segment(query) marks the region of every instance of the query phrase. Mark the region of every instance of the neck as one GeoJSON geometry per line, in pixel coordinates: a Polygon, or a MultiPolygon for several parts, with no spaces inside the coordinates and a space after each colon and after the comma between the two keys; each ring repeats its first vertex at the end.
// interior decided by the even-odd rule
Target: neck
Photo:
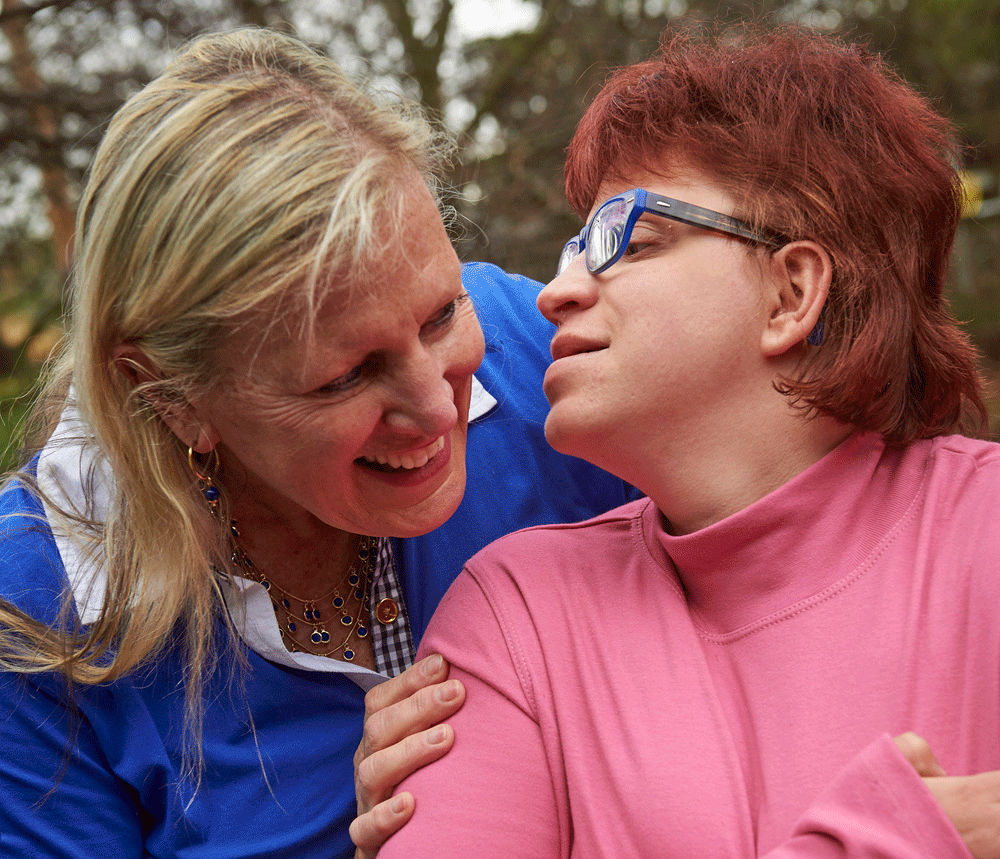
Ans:
{"type": "Polygon", "coordinates": [[[376,567],[377,539],[353,534],[324,523],[301,507],[285,504],[278,509],[266,503],[266,495],[242,491],[231,501],[233,573],[261,584],[270,597],[281,638],[288,650],[345,660],[374,670],[376,662],[369,634],[371,580],[376,567]]]}
{"type": "Polygon", "coordinates": [[[239,546],[266,575],[283,589],[307,597],[327,592],[331,581],[343,575],[356,558],[357,539],[355,535],[326,524],[305,509],[251,481],[237,459],[222,449],[220,453],[221,463],[221,481],[230,499],[230,513],[240,532],[239,546]]]}
{"type": "Polygon", "coordinates": [[[343,576],[357,557],[358,538],[354,534],[332,527],[307,514],[290,523],[252,502],[241,503],[239,498],[233,505],[232,514],[240,533],[238,541],[240,547],[267,576],[284,590],[308,598],[327,593],[332,582],[343,576]]]}
{"type": "Polygon", "coordinates": [[[749,506],[781,486],[833,450],[853,431],[852,427],[821,417],[806,419],[800,412],[789,409],[790,413],[775,421],[741,422],[734,427],[731,421],[714,433],[705,433],[681,443],[667,443],[652,460],[647,460],[631,475],[622,475],[651,498],[667,520],[670,533],[680,535],[703,529],[749,506]]]}

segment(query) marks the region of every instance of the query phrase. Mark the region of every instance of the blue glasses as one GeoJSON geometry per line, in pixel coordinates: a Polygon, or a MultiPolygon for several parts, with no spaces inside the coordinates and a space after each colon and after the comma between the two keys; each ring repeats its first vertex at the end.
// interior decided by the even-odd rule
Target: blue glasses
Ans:
{"type": "Polygon", "coordinates": [[[591,273],[602,273],[620,259],[629,243],[634,225],[643,213],[650,213],[697,227],[733,236],[754,243],[777,248],[783,243],[778,236],[760,234],[739,219],[637,188],[607,200],[595,213],[591,220],[576,237],[568,242],[561,253],[557,269],[558,276],[581,252],[585,252],[586,266],[591,273]]]}

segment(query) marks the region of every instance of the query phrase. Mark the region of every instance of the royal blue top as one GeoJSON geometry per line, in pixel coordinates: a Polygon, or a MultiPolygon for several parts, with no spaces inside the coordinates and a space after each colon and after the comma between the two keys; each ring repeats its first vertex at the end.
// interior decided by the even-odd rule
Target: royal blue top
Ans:
{"type": "MultiPolygon", "coordinates": [[[[243,653],[245,669],[228,656],[209,679],[204,696],[203,769],[198,787],[183,775],[182,725],[185,669],[177,649],[169,648],[132,676],[98,687],[75,686],[71,697],[58,677],[0,674],[0,855],[84,859],[137,857],[329,859],[354,855],[347,828],[356,811],[352,759],[361,736],[365,691],[337,661],[315,657],[300,664],[265,658],[241,638],[231,641],[221,621],[217,629],[226,654],[243,653]]],[[[636,497],[635,490],[583,461],[555,453],[544,441],[543,425],[548,406],[540,388],[552,329],[533,305],[540,285],[483,264],[466,265],[462,276],[477,308],[486,336],[486,356],[476,377],[498,403],[469,425],[466,496],[451,521],[425,536],[394,542],[414,638],[418,642],[437,603],[468,557],[498,536],[531,524],[583,519],[636,497]]],[[[15,486],[0,497],[0,594],[39,619],[54,620],[70,575],[39,501],[15,486]]]]}

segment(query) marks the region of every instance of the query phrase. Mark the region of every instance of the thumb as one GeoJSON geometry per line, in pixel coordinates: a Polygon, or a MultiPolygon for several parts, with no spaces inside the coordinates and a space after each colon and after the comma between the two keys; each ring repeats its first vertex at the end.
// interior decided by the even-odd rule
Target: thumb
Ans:
{"type": "Polygon", "coordinates": [[[921,777],[946,776],[945,772],[938,762],[932,751],[928,742],[914,732],[906,732],[894,738],[896,745],[921,777]]]}

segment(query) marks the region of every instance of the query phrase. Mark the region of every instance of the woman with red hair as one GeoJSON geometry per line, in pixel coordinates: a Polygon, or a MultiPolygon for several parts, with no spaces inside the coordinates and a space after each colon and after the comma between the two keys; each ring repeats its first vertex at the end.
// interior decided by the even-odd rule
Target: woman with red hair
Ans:
{"type": "Polygon", "coordinates": [[[444,599],[421,647],[444,655],[468,691],[450,752],[403,783],[418,801],[414,818],[386,844],[382,857],[614,857],[982,859],[1000,851],[995,770],[1000,769],[1000,446],[952,433],[981,427],[985,414],[974,352],[948,311],[942,292],[960,209],[957,155],[950,126],[875,56],[808,31],[784,29],[705,39],[687,33],[665,40],[658,57],[615,73],[588,110],[571,144],[566,171],[568,198],[587,223],[562,254],[558,276],[538,297],[540,311],[558,326],[544,388],[551,406],[545,433],[555,449],[589,460],[634,484],[649,497],[578,525],[542,526],[504,538],[474,557],[444,599]]]}

